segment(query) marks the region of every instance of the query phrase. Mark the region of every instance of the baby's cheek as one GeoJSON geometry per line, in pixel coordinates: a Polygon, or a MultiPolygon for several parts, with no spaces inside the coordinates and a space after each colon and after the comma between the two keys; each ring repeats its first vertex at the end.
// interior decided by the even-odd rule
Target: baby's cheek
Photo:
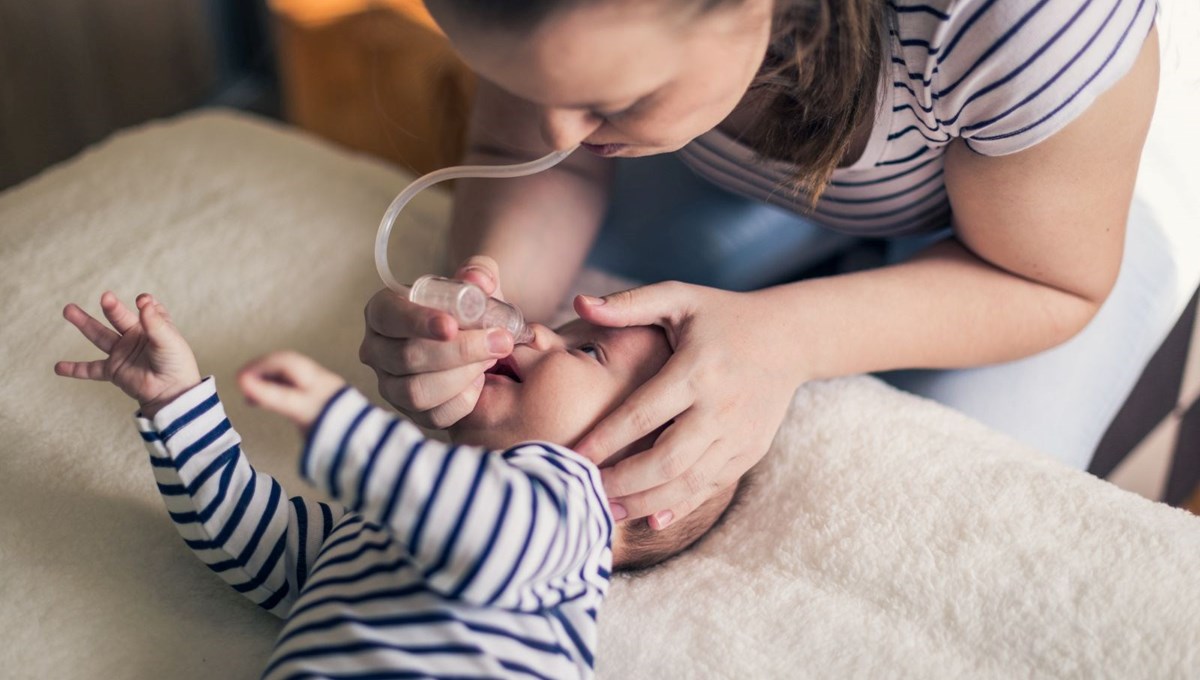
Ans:
{"type": "Polygon", "coordinates": [[[451,441],[461,444],[482,446],[490,448],[504,448],[520,440],[515,438],[513,415],[515,408],[510,395],[501,394],[490,385],[483,390],[472,411],[447,429],[451,441]]]}
{"type": "Polygon", "coordinates": [[[528,381],[514,390],[514,415],[516,433],[522,441],[537,440],[546,441],[557,444],[564,444],[573,431],[572,422],[575,418],[573,414],[577,407],[577,399],[563,393],[545,381],[528,381]]]}

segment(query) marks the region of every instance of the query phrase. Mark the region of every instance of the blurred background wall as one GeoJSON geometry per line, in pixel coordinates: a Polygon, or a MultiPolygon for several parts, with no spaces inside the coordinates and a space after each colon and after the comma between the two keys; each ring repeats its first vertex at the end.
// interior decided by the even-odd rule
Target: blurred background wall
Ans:
{"type": "Polygon", "coordinates": [[[116,129],[206,104],[224,104],[272,115],[278,111],[273,61],[265,0],[0,0],[0,189],[10,186],[102,139],[116,129]]]}
{"type": "Polygon", "coordinates": [[[418,0],[0,0],[0,190],[15,184],[122,128],[204,105],[228,106],[282,119],[337,144],[381,157],[418,174],[459,161],[474,82],[418,0]]]}

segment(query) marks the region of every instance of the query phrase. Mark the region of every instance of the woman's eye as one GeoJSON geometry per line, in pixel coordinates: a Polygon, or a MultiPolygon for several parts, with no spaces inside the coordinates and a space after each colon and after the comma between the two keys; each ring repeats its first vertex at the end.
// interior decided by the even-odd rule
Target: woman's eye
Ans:
{"type": "Polygon", "coordinates": [[[580,352],[591,355],[593,359],[599,361],[599,352],[597,347],[593,344],[587,344],[581,346],[578,348],[580,352]]]}

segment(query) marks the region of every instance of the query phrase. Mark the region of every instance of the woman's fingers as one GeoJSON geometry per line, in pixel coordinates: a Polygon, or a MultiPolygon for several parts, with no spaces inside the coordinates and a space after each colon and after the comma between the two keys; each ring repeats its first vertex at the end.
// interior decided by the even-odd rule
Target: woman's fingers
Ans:
{"type": "Polygon", "coordinates": [[[430,427],[438,429],[444,429],[464,418],[473,411],[482,391],[485,380],[481,374],[468,388],[448,401],[424,413],[424,420],[428,422],[430,427]]]}
{"type": "Polygon", "coordinates": [[[421,373],[404,376],[389,376],[380,380],[381,394],[386,386],[387,393],[383,395],[389,402],[407,411],[424,412],[444,404],[471,387],[483,372],[495,364],[495,360],[488,360],[433,373],[421,373]]]}
{"type": "MultiPolygon", "coordinates": [[[[653,489],[684,477],[689,477],[689,482],[694,481],[691,477],[694,466],[714,443],[716,438],[692,411],[680,417],[660,435],[652,447],[601,471],[606,494],[611,498],[621,498],[653,489]]],[[[666,506],[649,509],[653,511],[666,506]]]]}
{"type": "Polygon", "coordinates": [[[115,332],[102,324],[74,303],[70,303],[64,308],[63,313],[64,318],[77,328],[82,334],[98,348],[105,353],[111,353],[113,347],[120,336],[115,332]]]}
{"type": "MultiPolygon", "coordinates": [[[[621,506],[628,518],[649,517],[650,526],[656,530],[660,530],[685,517],[712,497],[735,482],[744,471],[740,469],[741,462],[738,457],[730,458],[729,444],[721,439],[712,443],[695,464],[682,474],[668,482],[650,490],[613,500],[613,504],[621,506]]],[[[658,447],[641,455],[652,456],[658,447]]]]}
{"type": "Polygon", "coordinates": [[[137,325],[139,321],[138,316],[126,307],[112,291],[105,291],[100,298],[101,308],[105,316],[117,332],[123,335],[128,332],[137,325]]]}
{"type": "Polygon", "coordinates": [[[574,308],[580,317],[593,324],[611,327],[623,327],[645,325],[660,325],[667,329],[673,347],[676,343],[671,328],[690,310],[689,285],[669,281],[634,288],[597,298],[581,295],[574,298],[574,308]]]}
{"type": "MultiPolygon", "coordinates": [[[[590,460],[602,462],[678,416],[690,407],[695,399],[690,390],[689,369],[684,355],[672,356],[657,374],[634,391],[632,395],[600,421],[576,446],[576,450],[590,460]]],[[[632,493],[666,482],[666,477],[643,482],[646,486],[624,490],[619,493],[632,493]]],[[[622,476],[619,483],[623,485],[633,481],[622,476]]]]}
{"type": "MultiPolygon", "coordinates": [[[[373,295],[365,310],[366,329],[359,353],[360,361],[375,370],[381,395],[392,404],[426,427],[444,427],[457,421],[472,410],[482,388],[481,373],[490,363],[511,353],[514,345],[512,335],[501,329],[463,331],[449,314],[414,304],[387,289],[373,295]]],[[[472,283],[491,296],[501,296],[498,264],[488,256],[475,256],[466,260],[455,273],[455,278],[472,283]]]]}
{"type": "Polygon", "coordinates": [[[105,359],[83,362],[60,361],[55,364],[55,373],[60,376],[93,380],[107,380],[108,378],[105,359]]]}
{"type": "Polygon", "coordinates": [[[360,348],[360,361],[380,372],[396,376],[404,376],[422,373],[444,371],[503,357],[511,353],[513,348],[512,335],[501,329],[460,331],[451,341],[441,341],[418,339],[396,340],[368,332],[360,348]]]}
{"type": "Polygon", "coordinates": [[[365,320],[368,330],[387,338],[399,339],[410,338],[425,338],[437,340],[446,340],[453,338],[458,329],[457,323],[450,315],[444,312],[414,304],[388,289],[384,289],[377,292],[369,301],[364,311],[365,320]]]}
{"type": "Polygon", "coordinates": [[[433,429],[444,429],[466,416],[473,410],[484,385],[484,371],[495,362],[488,361],[457,368],[450,371],[412,376],[394,376],[377,372],[379,391],[382,397],[420,426],[433,429]]]}
{"type": "Polygon", "coordinates": [[[477,255],[467,259],[457,270],[453,278],[471,283],[481,288],[486,295],[495,296],[499,288],[499,267],[493,258],[482,255],[477,255]]]}

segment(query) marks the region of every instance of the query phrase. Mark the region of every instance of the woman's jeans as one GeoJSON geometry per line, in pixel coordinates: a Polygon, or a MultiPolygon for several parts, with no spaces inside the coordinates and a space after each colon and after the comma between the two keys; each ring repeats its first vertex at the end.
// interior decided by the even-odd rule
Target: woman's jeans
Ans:
{"type": "MultiPolygon", "coordinates": [[[[878,376],[897,387],[941,402],[1081,470],[1087,467],[1100,440],[1156,349],[1176,321],[1172,284],[1175,266],[1167,241],[1148,211],[1136,199],[1131,209],[1122,268],[1114,290],[1090,325],[1063,345],[1017,361],[969,369],[895,371],[878,376]]],[[[858,239],[827,230],[793,213],[732,194],[691,173],[673,154],[620,162],[610,212],[588,262],[594,266],[644,283],[672,279],[734,290],[749,290],[797,278],[809,268],[859,243],[858,239]]],[[[931,242],[949,236],[949,230],[929,236],[894,239],[886,243],[881,260],[893,263],[907,258],[931,242]]]]}

